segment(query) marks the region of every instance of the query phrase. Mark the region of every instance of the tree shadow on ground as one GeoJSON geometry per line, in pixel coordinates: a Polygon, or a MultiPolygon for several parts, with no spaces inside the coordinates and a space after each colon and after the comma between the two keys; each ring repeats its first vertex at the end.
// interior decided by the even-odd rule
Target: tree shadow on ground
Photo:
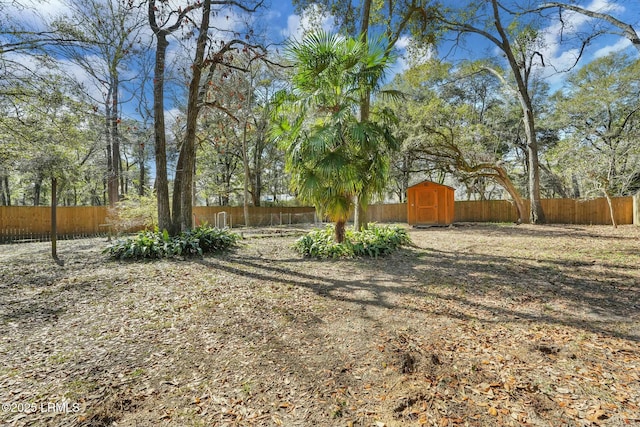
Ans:
{"type": "Polygon", "coordinates": [[[465,233],[487,236],[488,235],[510,237],[520,237],[545,238],[556,239],[560,238],[583,239],[607,239],[624,241],[627,240],[638,241],[637,237],[631,236],[625,234],[625,225],[615,229],[611,226],[611,233],[604,237],[591,229],[591,226],[583,225],[561,224],[552,224],[538,225],[506,223],[454,223],[450,227],[465,233]]]}
{"type": "Polygon", "coordinates": [[[52,259],[49,244],[34,244],[38,246],[20,246],[19,250],[28,249],[29,260],[19,256],[10,255],[5,257],[4,263],[0,268],[0,295],[0,326],[7,324],[19,325],[21,330],[27,330],[49,323],[55,323],[58,317],[76,305],[80,301],[88,298],[107,299],[120,289],[116,286],[120,280],[118,277],[109,277],[110,269],[104,269],[104,264],[109,261],[106,256],[97,255],[95,249],[104,240],[100,239],[86,239],[84,240],[66,240],[59,243],[59,260],[52,259]],[[101,270],[100,274],[96,275],[96,270],[101,270]],[[96,277],[101,280],[95,282],[96,277]]]}
{"type": "Polygon", "coordinates": [[[637,277],[627,266],[612,264],[594,274],[591,264],[576,265],[574,261],[558,259],[538,262],[513,256],[503,257],[478,253],[467,253],[440,251],[415,247],[402,250],[391,256],[374,260],[310,260],[293,256],[286,258],[235,254],[220,258],[206,258],[200,262],[238,277],[270,282],[276,282],[308,288],[320,296],[361,306],[372,306],[390,309],[419,311],[428,316],[443,316],[465,320],[472,319],[487,323],[521,322],[568,326],[596,333],[640,342],[640,333],[632,328],[633,322],[637,322],[640,309],[640,288],[637,277]],[[447,302],[446,308],[427,303],[434,299],[447,302]]]}

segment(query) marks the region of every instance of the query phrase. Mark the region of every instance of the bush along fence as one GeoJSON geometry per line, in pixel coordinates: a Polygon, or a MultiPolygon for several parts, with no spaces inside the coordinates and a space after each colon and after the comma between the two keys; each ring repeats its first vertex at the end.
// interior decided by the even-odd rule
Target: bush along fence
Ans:
{"type": "MultiPolygon", "coordinates": [[[[51,220],[50,207],[0,206],[0,242],[44,240],[50,240],[51,220]]],[[[542,203],[548,223],[598,225],[608,225],[612,223],[606,198],[589,200],[559,199],[543,199],[542,203]]],[[[115,229],[108,219],[108,208],[104,206],[85,206],[81,207],[57,207],[57,229],[59,238],[77,238],[95,236],[106,236],[115,229]]],[[[515,222],[517,218],[515,206],[511,202],[503,200],[493,201],[455,201],[455,222],[515,222]]],[[[312,207],[248,207],[248,226],[284,226],[302,224],[320,224],[320,220],[312,207]]],[[[206,224],[219,227],[237,227],[247,225],[243,207],[208,207],[198,206],[193,208],[194,225],[206,224]]],[[[366,219],[371,222],[388,223],[407,223],[407,207],[405,203],[369,205],[366,219]]],[[[613,198],[613,204],[617,225],[632,224],[640,225],[640,196],[624,197],[613,198]]]]}

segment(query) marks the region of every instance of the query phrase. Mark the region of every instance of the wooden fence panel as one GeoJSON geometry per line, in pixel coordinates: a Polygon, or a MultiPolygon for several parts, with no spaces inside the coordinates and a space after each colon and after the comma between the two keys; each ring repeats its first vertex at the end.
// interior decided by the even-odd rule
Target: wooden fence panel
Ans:
{"type": "Polygon", "coordinates": [[[84,235],[95,234],[108,231],[105,229],[101,230],[101,225],[107,224],[107,208],[103,206],[83,206],[79,207],[57,207],[57,214],[58,232],[67,235],[84,235]]]}
{"type": "Polygon", "coordinates": [[[396,204],[381,204],[369,205],[367,211],[367,222],[374,222],[385,223],[394,222],[400,222],[404,223],[407,222],[407,207],[406,203],[398,203],[396,204]]]}
{"type": "Polygon", "coordinates": [[[598,207],[599,203],[594,200],[585,200],[580,203],[576,203],[576,210],[575,223],[602,224],[602,215],[600,215],[598,207]]]}
{"type": "MultiPolygon", "coordinates": [[[[39,206],[35,207],[29,206],[13,206],[9,207],[1,206],[0,211],[0,241],[8,241],[32,239],[39,240],[50,240],[51,224],[51,207],[39,206]]],[[[60,237],[86,236],[105,233],[107,230],[100,227],[106,220],[107,208],[103,206],[86,206],[82,207],[57,207],[57,232],[60,237]]]]}
{"type": "MultiPolygon", "coordinates": [[[[542,205],[548,223],[585,224],[583,225],[612,225],[608,202],[605,198],[599,198],[590,200],[558,199],[542,199],[542,205]]],[[[616,197],[611,199],[614,210],[614,216],[617,224],[633,224],[633,216],[632,211],[633,197],[616,197]]]]}
{"type": "MultiPolygon", "coordinates": [[[[542,199],[541,203],[548,223],[564,224],[607,225],[611,224],[608,204],[605,198],[590,200],[558,199],[542,199]]],[[[516,208],[512,202],[501,200],[490,201],[455,201],[455,222],[514,222],[517,218],[516,208]]],[[[633,224],[633,197],[617,197],[612,199],[617,224],[633,224]]],[[[528,200],[525,200],[525,215],[523,222],[529,222],[528,214],[530,205],[528,200]]]]}
{"type": "MultiPolygon", "coordinates": [[[[575,223],[580,224],[607,225],[612,225],[608,203],[605,198],[582,201],[575,201],[576,208],[575,213],[575,223]]],[[[617,224],[633,224],[633,208],[632,210],[633,201],[633,197],[616,197],[612,199],[612,204],[614,211],[614,217],[617,224]]]]}
{"type": "Polygon", "coordinates": [[[541,204],[548,223],[560,223],[571,224],[580,223],[576,221],[576,200],[572,199],[542,199],[541,204]]]}
{"type": "Polygon", "coordinates": [[[456,201],[454,205],[455,216],[454,217],[456,222],[515,222],[517,219],[517,212],[515,206],[511,202],[503,200],[492,200],[488,201],[456,201]]]}

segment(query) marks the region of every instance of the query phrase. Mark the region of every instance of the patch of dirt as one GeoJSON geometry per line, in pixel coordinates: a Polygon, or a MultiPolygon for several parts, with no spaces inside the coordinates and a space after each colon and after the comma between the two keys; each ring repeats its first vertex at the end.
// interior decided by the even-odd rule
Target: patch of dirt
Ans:
{"type": "Polygon", "coordinates": [[[230,254],[202,258],[138,263],[108,261],[102,254],[104,238],[57,242],[62,266],[50,260],[48,243],[0,245],[0,424],[11,426],[464,426],[620,426],[640,423],[640,227],[605,227],[504,225],[462,225],[453,227],[409,231],[415,245],[381,259],[313,260],[302,258],[291,249],[295,236],[284,233],[255,232],[230,254]]]}

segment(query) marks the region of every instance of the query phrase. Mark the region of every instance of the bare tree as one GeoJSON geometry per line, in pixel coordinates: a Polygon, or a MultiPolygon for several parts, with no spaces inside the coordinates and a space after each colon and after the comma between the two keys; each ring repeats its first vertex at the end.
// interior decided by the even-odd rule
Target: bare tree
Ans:
{"type": "Polygon", "coordinates": [[[121,117],[120,106],[122,102],[123,69],[134,54],[140,41],[140,32],[144,23],[143,18],[139,13],[139,8],[128,2],[113,0],[67,0],[66,5],[70,11],[70,15],[59,18],[52,23],[52,28],[63,36],[70,37],[76,35],[82,38],[82,45],[73,44],[59,47],[55,49],[69,60],[81,67],[84,72],[92,78],[100,92],[102,99],[96,101],[103,104],[104,124],[104,136],[106,144],[107,174],[107,189],[109,205],[113,206],[118,201],[123,190],[120,186],[121,171],[121,140],[120,129],[121,117]]]}
{"type": "MultiPolygon", "coordinates": [[[[219,106],[214,102],[204,103],[203,73],[209,73],[221,64],[231,64],[233,55],[237,49],[252,49],[256,48],[244,40],[232,37],[215,40],[210,38],[210,18],[216,7],[215,14],[220,15],[222,11],[236,9],[251,14],[263,5],[262,0],[250,3],[227,0],[206,0],[190,4],[184,8],[174,9],[164,1],[150,0],[148,4],[148,18],[150,26],[156,38],[156,49],[154,77],[154,122],[156,169],[156,187],[158,202],[158,215],[159,227],[174,234],[192,227],[192,212],[193,178],[195,167],[196,126],[200,110],[205,106],[215,108],[219,106]],[[174,211],[170,211],[164,110],[164,95],[166,60],[169,37],[184,27],[189,28],[186,33],[187,38],[197,32],[195,51],[191,63],[191,74],[188,86],[188,92],[185,133],[181,143],[174,182],[172,207],[174,211]],[[198,18],[193,13],[200,10],[198,18]]],[[[248,30],[246,36],[251,38],[248,30]]]]}
{"type": "MultiPolygon", "coordinates": [[[[478,34],[499,48],[505,57],[515,83],[515,92],[521,108],[527,143],[528,165],[528,187],[531,204],[530,215],[530,222],[536,224],[545,222],[545,216],[541,205],[540,192],[539,153],[535,122],[535,115],[530,88],[530,81],[536,59],[543,61],[544,59],[539,52],[535,50],[536,33],[534,28],[529,26],[519,33],[515,34],[515,38],[509,34],[507,28],[503,23],[501,12],[506,11],[498,0],[491,0],[488,4],[489,25],[481,26],[484,21],[479,18],[483,7],[467,8],[476,12],[477,16],[466,19],[468,14],[460,12],[447,15],[442,14],[438,17],[448,30],[462,34],[478,34]],[[473,18],[477,18],[478,23],[473,23],[473,18]]],[[[506,79],[492,69],[487,69],[507,83],[506,79]]]]}

